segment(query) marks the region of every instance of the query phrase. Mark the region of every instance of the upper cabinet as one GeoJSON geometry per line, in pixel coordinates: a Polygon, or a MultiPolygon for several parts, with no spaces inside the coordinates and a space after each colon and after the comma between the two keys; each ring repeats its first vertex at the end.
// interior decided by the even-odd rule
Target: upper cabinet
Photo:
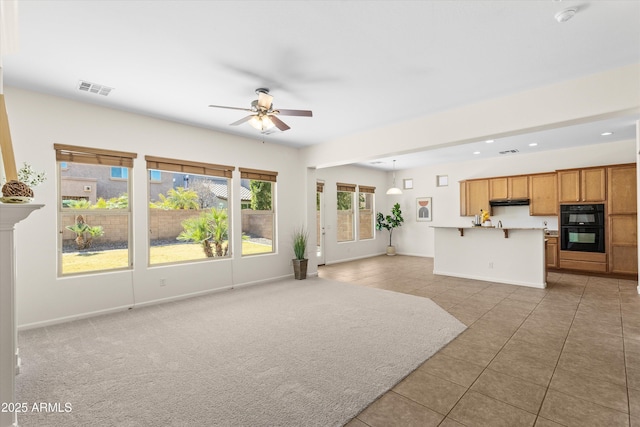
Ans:
{"type": "Polygon", "coordinates": [[[490,200],[499,199],[508,199],[508,183],[507,177],[499,177],[497,178],[493,178],[489,179],[489,196],[490,200]]]}
{"type": "Polygon", "coordinates": [[[558,184],[558,202],[563,203],[588,202],[602,202],[606,200],[606,169],[602,167],[596,168],[588,168],[582,169],[562,170],[557,172],[558,184]]]}
{"type": "Polygon", "coordinates": [[[529,198],[529,176],[518,176],[508,177],[508,186],[509,198],[513,199],[518,198],[529,198]]]}
{"type": "Polygon", "coordinates": [[[557,178],[556,173],[544,173],[540,174],[531,175],[527,178],[529,179],[530,215],[549,216],[553,216],[558,214],[557,183],[557,178]]]}
{"type": "Polygon", "coordinates": [[[490,200],[499,199],[506,199],[529,198],[529,186],[528,188],[529,177],[525,175],[521,176],[515,176],[491,178],[489,180],[489,196],[490,200]]]}
{"type": "Polygon", "coordinates": [[[460,216],[472,216],[480,213],[480,209],[487,211],[490,209],[489,202],[489,179],[482,179],[478,180],[460,181],[460,216]]]}
{"type": "Polygon", "coordinates": [[[636,168],[635,164],[628,164],[626,165],[620,165],[607,168],[608,213],[609,215],[622,214],[637,214],[637,189],[636,168]]]}
{"type": "Polygon", "coordinates": [[[608,215],[623,214],[633,214],[637,213],[636,196],[636,164],[617,165],[561,170],[555,172],[468,180],[460,182],[460,213],[463,217],[479,214],[481,210],[490,210],[489,201],[497,199],[514,199],[529,198],[530,216],[558,216],[559,203],[601,202],[607,204],[608,215]]]}

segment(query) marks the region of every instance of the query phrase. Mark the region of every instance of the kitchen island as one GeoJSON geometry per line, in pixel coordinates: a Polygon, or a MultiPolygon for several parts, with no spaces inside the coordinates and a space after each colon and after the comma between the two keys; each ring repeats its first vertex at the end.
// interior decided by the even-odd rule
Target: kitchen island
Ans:
{"type": "Polygon", "coordinates": [[[546,288],[545,239],[544,228],[504,228],[484,227],[434,226],[435,231],[434,250],[434,274],[540,288],[546,288]]]}

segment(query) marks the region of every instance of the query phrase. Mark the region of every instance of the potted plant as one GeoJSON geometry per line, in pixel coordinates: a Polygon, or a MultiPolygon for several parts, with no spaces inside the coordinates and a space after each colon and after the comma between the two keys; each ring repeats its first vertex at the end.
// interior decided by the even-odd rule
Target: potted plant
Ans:
{"type": "Polygon", "coordinates": [[[389,231],[389,243],[386,254],[390,256],[395,255],[395,248],[392,244],[392,237],[393,229],[401,226],[404,221],[399,203],[395,203],[392,209],[391,214],[385,216],[380,212],[377,213],[376,222],[376,230],[380,230],[385,229],[389,231]]]}
{"type": "Polygon", "coordinates": [[[306,279],[308,260],[309,259],[305,258],[308,240],[308,234],[304,226],[294,230],[293,237],[293,249],[295,257],[292,261],[294,269],[294,277],[298,280],[306,279]]]}
{"type": "Polygon", "coordinates": [[[7,182],[3,185],[1,190],[2,194],[2,202],[7,203],[27,203],[33,201],[33,192],[32,188],[42,183],[46,180],[46,172],[37,172],[28,164],[25,161],[22,168],[17,171],[18,180],[12,180],[7,182]]]}

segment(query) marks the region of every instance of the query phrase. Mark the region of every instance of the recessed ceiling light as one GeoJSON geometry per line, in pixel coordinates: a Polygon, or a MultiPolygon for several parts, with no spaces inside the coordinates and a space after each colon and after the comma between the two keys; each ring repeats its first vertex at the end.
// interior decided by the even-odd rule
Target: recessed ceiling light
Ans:
{"type": "Polygon", "coordinates": [[[476,155],[480,154],[480,151],[477,151],[473,152],[474,155],[476,155]]]}
{"type": "Polygon", "coordinates": [[[531,147],[533,147],[538,145],[538,144],[534,142],[534,143],[527,144],[531,147]]]}
{"type": "Polygon", "coordinates": [[[613,135],[613,132],[605,132],[601,133],[601,136],[608,136],[613,135]]]}
{"type": "Polygon", "coordinates": [[[486,140],[485,142],[489,144],[494,142],[494,140],[486,140]]]}

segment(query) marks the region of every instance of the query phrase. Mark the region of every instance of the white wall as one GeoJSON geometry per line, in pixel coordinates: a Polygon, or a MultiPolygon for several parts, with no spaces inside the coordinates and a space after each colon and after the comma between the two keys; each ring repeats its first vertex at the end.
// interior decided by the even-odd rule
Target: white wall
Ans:
{"type": "MultiPolygon", "coordinates": [[[[38,171],[45,170],[49,179],[35,190],[35,202],[47,205],[16,228],[17,264],[17,302],[18,324],[24,327],[82,316],[237,285],[252,283],[292,275],[290,237],[294,227],[305,223],[306,217],[300,201],[305,199],[307,171],[302,164],[299,150],[142,116],[7,87],[5,95],[17,165],[26,160],[38,171]],[[150,155],[277,171],[277,245],[275,254],[241,257],[238,249],[231,259],[147,268],[147,175],[144,155],[150,155]],[[134,152],[138,154],[132,175],[133,191],[131,198],[133,209],[133,270],[61,278],[57,278],[57,222],[56,167],[54,143],[84,146],[134,152]],[[167,286],[159,287],[159,278],[166,278],[167,286]]],[[[233,247],[241,248],[240,211],[231,211],[233,247]]],[[[239,194],[240,178],[237,169],[233,177],[233,194],[239,194]]]]}
{"type": "MultiPolygon", "coordinates": [[[[394,232],[394,243],[399,253],[403,254],[432,257],[434,252],[434,231],[431,225],[444,226],[470,225],[471,217],[461,217],[459,213],[459,181],[469,179],[546,172],[552,172],[561,169],[623,163],[634,163],[636,159],[635,140],[622,142],[600,144],[568,149],[556,150],[497,158],[397,171],[395,181],[400,182],[407,177],[413,179],[413,190],[403,190],[403,196],[388,196],[386,210],[396,201],[400,202],[405,221],[404,225],[394,232]],[[432,222],[416,222],[415,206],[417,197],[432,197],[432,222]],[[449,185],[445,187],[436,187],[436,175],[448,175],[449,185]]],[[[548,229],[557,229],[558,223],[557,217],[528,216],[528,206],[495,207],[492,218],[494,225],[501,219],[504,226],[529,227],[543,227],[546,220],[548,229]]],[[[387,175],[387,185],[391,184],[391,174],[387,175]]]]}
{"type": "Polygon", "coordinates": [[[359,162],[432,148],[506,136],[559,127],[640,112],[640,62],[631,65],[498,98],[403,122],[380,129],[372,129],[306,148],[304,152],[307,166],[326,167],[359,162]]]}

